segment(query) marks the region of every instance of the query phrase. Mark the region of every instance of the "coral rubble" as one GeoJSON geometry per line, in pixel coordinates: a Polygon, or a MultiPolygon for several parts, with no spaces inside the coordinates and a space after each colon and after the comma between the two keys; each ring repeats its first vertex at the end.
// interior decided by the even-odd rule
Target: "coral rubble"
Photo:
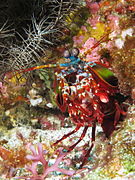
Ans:
{"type": "MultiPolygon", "coordinates": [[[[61,179],[101,179],[121,179],[134,179],[135,171],[134,161],[135,161],[134,137],[135,101],[135,75],[134,30],[133,26],[134,22],[135,5],[133,0],[118,0],[114,1],[104,0],[74,0],[43,0],[33,1],[11,0],[7,2],[2,1],[0,15],[2,17],[0,21],[0,84],[0,175],[2,180],[10,178],[38,180],[58,178],[61,179]],[[69,144],[76,142],[82,129],[77,133],[72,135],[70,141],[66,138],[60,145],[52,146],[53,143],[74,127],[68,112],[62,113],[58,108],[56,101],[56,95],[54,91],[57,81],[54,76],[55,72],[63,71],[59,66],[65,59],[61,57],[64,50],[74,48],[78,48],[80,52],[79,57],[84,63],[93,62],[104,63],[105,66],[112,71],[118,79],[120,92],[122,94],[117,97],[118,98],[127,114],[124,119],[116,126],[115,130],[109,138],[105,137],[99,124],[93,149],[88,159],[87,164],[81,169],[79,169],[83,157],[89,144],[91,129],[86,135],[83,141],[70,153],[66,151],[69,144]],[[31,67],[43,64],[54,64],[55,68],[41,69],[30,72],[31,67]]],[[[56,92],[61,90],[56,88],[56,92]]]]}

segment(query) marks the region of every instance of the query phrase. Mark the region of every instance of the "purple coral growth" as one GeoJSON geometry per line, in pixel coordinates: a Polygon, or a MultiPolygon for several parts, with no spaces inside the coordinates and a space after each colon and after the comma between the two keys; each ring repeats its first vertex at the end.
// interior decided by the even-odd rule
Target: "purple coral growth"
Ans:
{"type": "Polygon", "coordinates": [[[63,148],[61,148],[57,149],[58,153],[58,155],[53,165],[49,166],[49,160],[47,161],[44,156],[49,152],[45,150],[43,150],[43,147],[41,143],[38,143],[37,146],[37,152],[33,145],[29,145],[31,146],[29,147],[32,153],[32,155],[27,155],[26,158],[32,161],[32,164],[26,166],[26,169],[32,173],[32,176],[31,176],[16,177],[16,179],[34,180],[41,180],[45,179],[50,172],[57,171],[69,176],[73,176],[75,173],[75,171],[74,170],[70,170],[59,168],[59,164],[67,154],[67,152],[63,152],[63,148]],[[43,169],[42,174],[38,174],[37,167],[37,166],[39,162],[42,163],[43,167],[43,169]]]}

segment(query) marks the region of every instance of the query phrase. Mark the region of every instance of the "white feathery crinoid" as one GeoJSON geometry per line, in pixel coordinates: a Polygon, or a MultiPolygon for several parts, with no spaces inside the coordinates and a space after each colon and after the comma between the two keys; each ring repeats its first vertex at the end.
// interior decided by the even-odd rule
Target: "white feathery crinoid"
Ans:
{"type": "Polygon", "coordinates": [[[46,20],[42,19],[38,24],[34,18],[32,20],[32,28],[31,30],[30,26],[28,30],[24,30],[27,36],[27,39],[25,39],[19,34],[22,40],[22,46],[14,45],[9,49],[9,59],[10,67],[14,69],[23,68],[24,68],[31,64],[36,63],[40,56],[40,54],[44,52],[45,45],[46,46],[54,44],[50,41],[49,42],[48,38],[52,32],[53,33],[57,31],[57,29],[55,29],[51,28],[51,25],[44,26],[44,25],[46,22],[46,20]]]}
{"type": "Polygon", "coordinates": [[[9,29],[10,26],[7,25],[8,21],[6,21],[2,26],[0,29],[0,39],[3,39],[9,37],[7,38],[12,37],[14,36],[14,30],[13,29],[9,29]]]}
{"type": "Polygon", "coordinates": [[[60,33],[60,28],[58,24],[62,22],[64,17],[69,11],[75,3],[77,1],[69,0],[71,1],[63,0],[47,0],[43,3],[45,3],[47,7],[51,9],[51,13],[48,15],[46,15],[39,21],[38,22],[34,16],[32,18],[32,25],[30,25],[28,29],[24,29],[25,33],[27,36],[26,40],[20,33],[19,36],[20,36],[22,40],[22,44],[19,46],[15,44],[9,49],[9,65],[11,69],[17,69],[26,68],[29,66],[39,62],[40,61],[38,61],[40,57],[45,51],[48,46],[53,45],[58,42],[60,33]]]}
{"type": "Polygon", "coordinates": [[[8,48],[9,50],[8,45],[8,40],[13,37],[14,37],[14,29],[10,29],[10,26],[7,25],[8,21],[6,21],[2,26],[0,29],[0,72],[4,72],[6,67],[5,64],[6,64],[5,57],[7,54],[8,48]]]}

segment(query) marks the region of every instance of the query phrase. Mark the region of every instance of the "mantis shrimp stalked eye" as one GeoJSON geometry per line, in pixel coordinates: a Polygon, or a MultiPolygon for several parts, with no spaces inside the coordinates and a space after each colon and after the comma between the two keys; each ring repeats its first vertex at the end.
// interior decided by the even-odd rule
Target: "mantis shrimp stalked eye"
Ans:
{"type": "Polygon", "coordinates": [[[63,55],[65,58],[69,58],[70,57],[70,53],[69,50],[65,50],[63,54],[63,55]]]}

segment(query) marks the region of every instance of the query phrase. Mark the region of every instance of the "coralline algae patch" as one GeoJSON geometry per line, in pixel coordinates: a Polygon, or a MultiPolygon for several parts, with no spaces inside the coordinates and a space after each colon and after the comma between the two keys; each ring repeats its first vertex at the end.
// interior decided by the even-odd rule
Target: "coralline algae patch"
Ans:
{"type": "MultiPolygon", "coordinates": [[[[119,81],[119,87],[121,92],[125,97],[126,101],[123,105],[129,106],[126,119],[120,122],[111,136],[108,140],[103,133],[100,126],[97,129],[95,147],[91,153],[89,161],[83,169],[78,170],[80,164],[80,160],[85,151],[89,146],[88,144],[91,137],[91,128],[82,142],[69,154],[63,154],[63,150],[57,152],[57,148],[61,147],[66,148],[77,141],[82,129],[70,138],[65,139],[60,145],[53,147],[51,145],[65,134],[73,130],[74,125],[66,113],[63,115],[58,109],[55,100],[55,94],[53,90],[54,70],[43,70],[34,72],[32,78],[27,76],[23,73],[9,78],[10,74],[6,74],[5,81],[0,81],[0,116],[1,120],[0,125],[0,168],[1,180],[10,178],[14,180],[18,176],[28,176],[21,179],[28,179],[33,173],[37,179],[35,180],[52,179],[81,179],[79,178],[94,180],[112,180],[133,180],[135,175],[135,150],[134,129],[135,109],[134,105],[135,99],[134,91],[135,87],[135,70],[134,37],[133,17],[135,10],[133,0],[124,0],[110,1],[106,0],[96,1],[87,0],[79,3],[79,7],[67,17],[64,22],[66,27],[61,38],[59,37],[62,42],[59,42],[56,47],[45,49],[46,54],[42,56],[49,57],[50,51],[52,58],[54,50],[59,54],[64,49],[75,47],[79,48],[80,52],[80,57],[86,62],[90,61],[104,63],[109,69],[113,70],[119,81]],[[59,166],[55,166],[56,172],[45,175],[46,171],[43,167],[47,167],[44,159],[48,150],[47,159],[51,158],[51,165],[57,161],[60,154],[61,159],[60,163],[67,171],[62,170],[63,174],[57,172],[59,166]],[[33,167],[27,167],[32,164],[33,167]],[[37,169],[34,168],[37,164],[37,169]],[[35,165],[33,163],[35,159],[35,165]],[[27,159],[27,154],[29,158],[27,159]]],[[[43,62],[44,57],[40,57],[40,52],[45,50],[41,49],[37,42],[42,42],[42,33],[34,31],[35,35],[28,31],[29,36],[26,42],[24,38],[22,47],[17,46],[9,52],[12,52],[9,57],[13,69],[20,67],[34,66],[33,62],[39,64],[43,62]],[[39,52],[36,56],[36,60],[31,50],[32,50],[30,45],[33,38],[37,45],[34,49],[34,53],[39,52]],[[25,63],[19,66],[20,61],[25,63]],[[18,52],[25,56],[18,55],[18,52]],[[37,35],[41,35],[39,40],[37,35]],[[26,51],[24,49],[27,44],[26,51]]],[[[59,56],[57,55],[52,60],[46,58],[45,63],[59,63],[59,56]]],[[[43,28],[41,23],[39,28],[36,23],[34,25],[40,30],[43,28]]],[[[48,172],[52,171],[48,167],[48,172]]],[[[1,29],[0,31],[0,39],[1,37],[1,29]]],[[[51,35],[53,39],[53,31],[51,35]]]]}

